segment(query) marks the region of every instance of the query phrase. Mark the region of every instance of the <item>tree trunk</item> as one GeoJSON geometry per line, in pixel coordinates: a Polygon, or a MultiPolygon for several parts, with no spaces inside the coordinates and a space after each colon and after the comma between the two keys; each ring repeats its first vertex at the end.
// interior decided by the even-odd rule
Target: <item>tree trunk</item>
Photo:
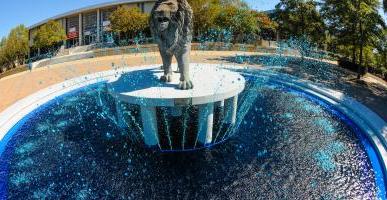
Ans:
{"type": "MultiPolygon", "coordinates": [[[[362,66],[359,64],[357,68],[357,79],[359,79],[360,80],[362,76],[362,66]]],[[[362,48],[361,48],[360,52],[361,50],[361,53],[360,54],[362,54],[362,48]]],[[[361,55],[359,55],[361,56],[363,55],[361,55]]]]}
{"type": "MultiPolygon", "coordinates": [[[[300,5],[299,3],[296,9],[299,11],[294,11],[299,15],[297,16],[301,16],[301,35],[302,37],[305,36],[305,25],[306,27],[305,20],[305,16],[303,12],[303,4],[301,3],[300,5]]],[[[298,31],[297,34],[299,34],[298,31]]]]}
{"type": "Polygon", "coordinates": [[[357,50],[355,42],[353,42],[352,55],[352,61],[355,65],[356,63],[356,52],[357,50]]]}
{"type": "MultiPolygon", "coordinates": [[[[355,65],[357,60],[357,58],[356,60],[357,46],[356,39],[355,40],[354,38],[352,45],[353,45],[352,52],[352,61],[355,65]]],[[[353,24],[352,30],[353,28],[353,34],[355,34],[356,34],[356,26],[357,25],[355,21],[353,24]]],[[[356,35],[355,35],[355,39],[356,37],[356,35]]]]}
{"type": "MultiPolygon", "coordinates": [[[[360,79],[363,74],[364,76],[364,73],[362,69],[363,61],[363,54],[364,42],[362,23],[360,19],[359,29],[360,33],[360,50],[359,61],[358,70],[358,74],[357,78],[360,79]]],[[[366,71],[365,72],[366,74],[366,71]]]]}
{"type": "MultiPolygon", "coordinates": [[[[357,79],[360,79],[362,75],[362,70],[363,52],[363,41],[362,24],[362,18],[358,16],[357,20],[355,21],[359,21],[359,29],[360,37],[356,37],[360,48],[359,63],[357,71],[357,79]]],[[[356,6],[357,11],[360,13],[360,1],[357,1],[356,6]]],[[[354,34],[356,34],[356,26],[354,30],[354,34]]]]}
{"type": "Polygon", "coordinates": [[[387,53],[385,50],[384,55],[384,68],[387,69],[387,53]]]}

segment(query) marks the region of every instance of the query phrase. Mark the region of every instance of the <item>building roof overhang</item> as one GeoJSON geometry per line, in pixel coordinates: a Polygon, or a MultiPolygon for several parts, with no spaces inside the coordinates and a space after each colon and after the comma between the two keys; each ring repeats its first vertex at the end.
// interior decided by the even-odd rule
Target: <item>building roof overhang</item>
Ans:
{"type": "Polygon", "coordinates": [[[130,3],[137,3],[150,2],[154,2],[157,0],[116,0],[114,1],[109,2],[93,5],[89,6],[78,9],[77,9],[54,16],[39,22],[33,25],[28,27],[28,29],[33,29],[42,25],[46,23],[50,20],[56,20],[70,16],[94,10],[107,7],[120,5],[130,3]]]}

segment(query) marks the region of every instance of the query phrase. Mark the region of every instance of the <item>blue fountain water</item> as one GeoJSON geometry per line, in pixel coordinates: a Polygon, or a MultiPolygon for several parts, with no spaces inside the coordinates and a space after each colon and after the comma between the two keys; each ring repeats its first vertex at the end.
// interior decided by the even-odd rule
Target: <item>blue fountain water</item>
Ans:
{"type": "MultiPolygon", "coordinates": [[[[98,84],[78,90],[53,100],[27,116],[11,130],[13,136],[8,143],[0,147],[0,198],[19,199],[154,199],[369,199],[384,198],[386,193],[382,171],[376,154],[372,146],[353,122],[329,105],[302,92],[285,87],[267,78],[267,72],[256,72],[244,75],[248,81],[246,91],[240,95],[237,123],[233,128],[221,123],[216,125],[214,146],[193,152],[171,153],[173,147],[180,146],[186,150],[196,146],[196,136],[191,134],[194,122],[189,116],[198,111],[193,107],[184,109],[182,122],[183,134],[177,136],[171,133],[169,113],[159,109],[158,116],[162,118],[160,126],[165,130],[165,145],[160,145],[158,149],[144,149],[142,142],[143,136],[138,106],[124,104],[123,115],[126,119],[126,128],[121,127],[117,118],[114,100],[107,94],[103,84],[98,84]],[[177,143],[173,137],[182,138],[177,143]]],[[[293,57],[283,55],[292,51],[302,56],[321,58],[326,55],[316,53],[314,46],[303,39],[292,38],[287,41],[279,43],[274,56],[249,56],[243,54],[224,59],[229,62],[236,63],[262,64],[264,66],[279,66],[272,71],[284,71],[289,64],[302,64],[293,57]]],[[[213,30],[199,38],[201,50],[211,50],[214,42],[222,42],[219,50],[230,50],[233,33],[229,30],[218,31],[213,30]]],[[[314,76],[318,83],[338,75],[330,72],[323,63],[317,63],[292,69],[314,76]]],[[[135,39],[136,48],[128,53],[146,53],[147,49],[140,47],[144,39],[141,35],[135,39]]],[[[154,63],[154,58],[144,56],[144,62],[154,63]]],[[[248,45],[239,45],[238,50],[245,51],[248,45]]],[[[116,69],[118,65],[112,64],[112,68],[116,69]]],[[[124,55],[121,63],[125,65],[124,55]]]]}
{"type": "MultiPolygon", "coordinates": [[[[127,129],[120,128],[117,122],[114,100],[107,94],[103,83],[87,87],[58,98],[45,105],[22,120],[12,129],[15,133],[5,148],[1,158],[1,195],[10,199],[31,198],[46,198],[53,199],[68,198],[91,199],[154,199],[208,199],[212,198],[225,199],[235,198],[242,199],[322,199],[326,198],[341,199],[374,199],[385,195],[385,187],[380,165],[371,145],[354,124],[344,116],[329,105],[302,92],[287,88],[264,77],[264,73],[258,72],[251,75],[245,75],[247,80],[247,88],[240,96],[238,118],[235,126],[222,128],[223,124],[217,124],[216,146],[191,153],[169,153],[170,148],[152,149],[144,149],[140,139],[142,135],[138,107],[131,105],[124,105],[124,115],[127,119],[127,129]]],[[[173,145],[190,146],[189,133],[177,137],[184,138],[176,145],[173,140],[174,135],[167,131],[166,148],[173,145]]],[[[188,128],[192,127],[192,121],[186,117],[181,126],[188,128]]],[[[167,117],[163,118],[161,126],[170,131],[167,117]]],[[[189,108],[182,113],[195,113],[195,108],[189,108]]],[[[161,109],[157,115],[162,116],[169,114],[161,109]]]]}

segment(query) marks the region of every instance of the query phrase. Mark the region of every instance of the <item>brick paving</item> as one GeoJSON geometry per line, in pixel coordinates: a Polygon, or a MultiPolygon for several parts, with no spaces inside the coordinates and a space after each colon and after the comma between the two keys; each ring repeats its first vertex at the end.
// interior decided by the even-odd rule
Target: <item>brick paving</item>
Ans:
{"type": "MultiPolygon", "coordinates": [[[[160,64],[161,60],[157,52],[149,52],[151,53],[133,54],[129,54],[101,57],[70,62],[52,65],[36,69],[32,71],[26,71],[0,79],[0,112],[17,101],[51,85],[59,83],[64,81],[70,79],[84,75],[112,69],[112,63],[114,63],[114,67],[129,66],[135,66],[155,64],[160,64]]],[[[372,83],[373,86],[376,85],[374,90],[365,90],[364,88],[370,86],[358,84],[353,82],[343,83],[348,85],[349,91],[343,91],[350,96],[354,96],[358,100],[376,112],[387,122],[387,87],[384,81],[381,81],[374,77],[368,76],[364,81],[372,83]],[[368,101],[371,97],[374,101],[368,101]]],[[[237,54],[241,55],[257,55],[257,53],[251,52],[221,51],[192,51],[191,56],[191,62],[198,63],[223,63],[228,62],[221,58],[233,56],[237,54]]],[[[260,67],[260,65],[249,64],[249,66],[260,67]]],[[[338,72],[343,70],[337,70],[338,72]]]]}

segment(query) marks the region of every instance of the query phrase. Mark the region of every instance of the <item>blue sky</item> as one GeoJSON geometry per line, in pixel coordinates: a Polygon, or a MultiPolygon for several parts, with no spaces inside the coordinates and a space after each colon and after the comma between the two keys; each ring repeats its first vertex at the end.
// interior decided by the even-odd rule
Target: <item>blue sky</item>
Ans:
{"type": "MultiPolygon", "coordinates": [[[[24,24],[28,26],[32,25],[40,21],[53,16],[75,9],[83,7],[100,3],[112,1],[113,0],[7,0],[3,0],[2,4],[0,7],[0,38],[6,36],[10,30],[12,28],[19,24],[24,24]]],[[[250,5],[253,8],[260,11],[273,9],[275,5],[280,1],[278,0],[246,0],[250,5]]]]}
{"type": "Polygon", "coordinates": [[[260,11],[264,11],[274,9],[275,5],[280,1],[278,0],[245,0],[252,8],[260,11]]]}
{"type": "MultiPolygon", "coordinates": [[[[264,11],[274,9],[276,4],[279,3],[280,0],[245,0],[252,8],[260,11],[264,11]]],[[[385,21],[387,22],[387,16],[382,10],[382,8],[379,9],[381,15],[382,15],[385,21]]]]}
{"type": "MultiPolygon", "coordinates": [[[[75,9],[90,5],[106,2],[113,1],[111,0],[7,0],[3,0],[2,5],[0,8],[0,38],[6,36],[10,30],[12,28],[19,24],[24,24],[28,26],[32,25],[40,21],[53,16],[75,9]]],[[[272,9],[279,0],[246,0],[251,6],[260,10],[265,10],[272,9]]]]}

